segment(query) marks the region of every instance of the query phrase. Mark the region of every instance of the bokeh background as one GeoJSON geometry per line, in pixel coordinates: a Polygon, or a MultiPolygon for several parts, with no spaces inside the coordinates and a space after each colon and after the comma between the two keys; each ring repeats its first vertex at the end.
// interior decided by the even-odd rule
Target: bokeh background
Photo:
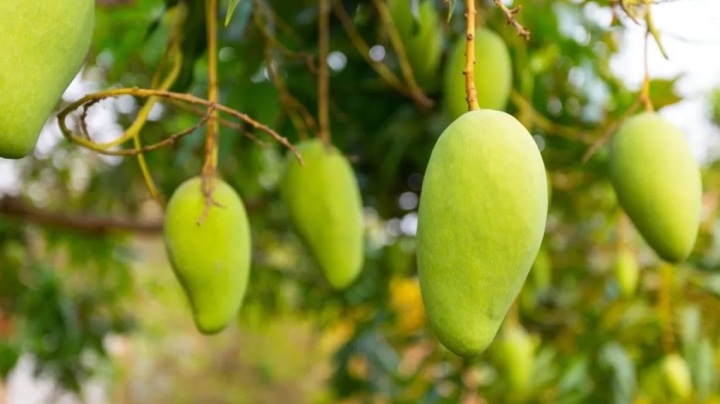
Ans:
{"type": "MultiPolygon", "coordinates": [[[[435,83],[425,90],[436,106],[426,111],[380,78],[355,47],[334,13],[331,22],[331,126],[333,142],[352,159],[363,194],[366,235],[366,263],[360,279],[344,292],[331,292],[290,225],[276,188],[286,150],[262,134],[263,146],[230,129],[221,130],[220,172],[247,203],[253,233],[253,266],[248,292],[237,322],[219,336],[203,337],[193,327],[187,303],[167,261],[160,232],[162,211],[148,195],[136,159],[101,156],[64,141],[53,118],[48,121],[34,154],[20,161],[0,161],[0,403],[189,403],[582,403],[680,402],[658,375],[658,365],[669,353],[678,352],[690,370],[693,402],[720,402],[720,385],[717,379],[720,315],[720,243],[717,213],[720,179],[717,163],[720,108],[720,40],[720,4],[715,0],[654,0],[653,13],[670,59],[666,61],[650,40],[651,99],[658,111],[685,132],[703,169],[704,192],[703,219],[697,244],[688,262],[664,271],[655,255],[624,220],[608,181],[604,148],[584,164],[582,155],[633,106],[644,75],[643,52],[645,28],[632,22],[609,0],[523,0],[518,20],[532,32],[530,42],[523,41],[491,2],[479,1],[481,23],[504,37],[513,58],[514,94],[506,108],[529,128],[542,152],[553,190],[543,247],[504,329],[515,330],[532,348],[511,361],[503,343],[511,334],[502,333],[486,354],[473,361],[463,361],[440,346],[426,324],[416,276],[414,235],[422,176],[435,140],[450,121],[443,109],[442,71],[449,46],[464,30],[463,4],[456,4],[450,22],[442,23],[444,56],[435,83]],[[636,288],[617,281],[628,273],[617,270],[618,248],[627,249],[638,267],[636,288]]],[[[221,101],[269,125],[294,142],[313,130],[297,124],[302,108],[316,116],[317,1],[287,0],[242,0],[227,27],[222,27],[228,3],[221,1],[219,63],[221,101]]],[[[185,63],[176,89],[205,97],[207,86],[203,4],[195,0],[98,1],[97,24],[88,63],[62,98],[66,104],[94,91],[114,87],[149,86],[171,33],[169,22],[178,3],[193,10],[183,23],[185,63]]],[[[183,181],[201,171],[204,128],[170,147],[146,155],[151,172],[165,198],[183,181]]],[[[372,1],[344,0],[341,5],[352,16],[355,29],[371,49],[371,57],[400,75],[396,54],[372,1]]],[[[98,142],[116,138],[133,120],[144,100],[128,96],[101,102],[88,113],[88,128],[98,142]]],[[[193,125],[198,117],[167,103],[155,105],[142,135],[146,144],[193,125]]],[[[440,0],[433,1],[439,17],[446,21],[448,9],[440,0]]]]}

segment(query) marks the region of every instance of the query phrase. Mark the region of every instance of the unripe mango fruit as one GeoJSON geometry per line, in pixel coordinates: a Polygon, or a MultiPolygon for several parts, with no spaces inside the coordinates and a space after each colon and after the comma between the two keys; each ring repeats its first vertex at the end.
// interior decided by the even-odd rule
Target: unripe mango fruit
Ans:
{"type": "Polygon", "coordinates": [[[661,367],[663,378],[669,397],[667,397],[684,401],[689,399],[692,393],[692,382],[690,370],[684,358],[676,353],[670,353],[661,361],[661,367]]]}
{"type": "Polygon", "coordinates": [[[332,145],[326,145],[317,138],[298,143],[297,148],[303,158],[305,165],[301,167],[293,155],[289,155],[280,186],[280,193],[289,211],[290,217],[296,229],[322,270],[329,285],[335,289],[344,289],[357,278],[362,268],[364,259],[364,236],[362,202],[359,186],[352,168],[347,159],[332,145]]]}
{"type": "MultiPolygon", "coordinates": [[[[512,86],[512,64],[509,51],[503,39],[496,33],[486,28],[476,29],[474,44],[475,54],[474,82],[477,93],[479,108],[484,109],[504,110],[508,101],[512,86]]],[[[455,120],[468,111],[464,70],[465,69],[466,37],[461,35],[456,41],[450,50],[444,74],[445,106],[451,120],[455,120]]]]}
{"type": "Polygon", "coordinates": [[[0,108],[0,157],[17,159],[25,156],[33,150],[43,126],[64,92],[80,69],[90,46],[94,24],[94,0],[11,1],[3,0],[0,4],[0,108]]]}
{"type": "Polygon", "coordinates": [[[610,178],[620,204],[646,242],[664,260],[673,263],[681,262],[689,256],[695,243],[699,227],[702,191],[701,179],[699,167],[682,132],[656,113],[647,112],[631,117],[622,125],[611,141],[609,153],[610,178]]]}
{"type": "Polygon", "coordinates": [[[388,4],[395,26],[402,41],[406,56],[415,78],[421,88],[433,90],[436,86],[442,56],[444,39],[443,30],[434,1],[421,1],[419,8],[419,20],[416,24],[410,9],[410,2],[406,0],[390,0],[388,4]]]}
{"type": "Polygon", "coordinates": [[[201,223],[206,206],[200,177],[195,177],[186,181],[175,190],[167,205],[164,221],[164,237],[167,253],[174,272],[189,299],[195,324],[199,331],[205,334],[212,334],[222,331],[236,316],[242,304],[248,281],[251,259],[251,237],[246,210],[239,196],[228,184],[219,179],[214,180],[212,199],[221,206],[212,205],[201,223]]]}
{"type": "Polygon", "coordinates": [[[630,297],[634,295],[637,288],[640,275],[640,268],[635,253],[631,250],[629,248],[621,247],[618,252],[615,265],[615,273],[622,296],[626,297],[630,297]]]}
{"type": "Polygon", "coordinates": [[[508,385],[513,393],[517,394],[527,390],[532,385],[532,378],[535,366],[535,345],[531,337],[520,324],[506,326],[498,335],[498,340],[493,346],[492,353],[501,370],[508,385]]]}
{"type": "Polygon", "coordinates": [[[544,232],[548,208],[547,181],[542,157],[531,135],[515,118],[503,112],[488,110],[476,110],[463,115],[452,123],[440,136],[432,152],[426,172],[420,199],[417,236],[417,262],[422,295],[428,318],[440,341],[450,350],[460,356],[473,357],[484,351],[494,338],[502,321],[524,282],[539,250],[544,232]]]}

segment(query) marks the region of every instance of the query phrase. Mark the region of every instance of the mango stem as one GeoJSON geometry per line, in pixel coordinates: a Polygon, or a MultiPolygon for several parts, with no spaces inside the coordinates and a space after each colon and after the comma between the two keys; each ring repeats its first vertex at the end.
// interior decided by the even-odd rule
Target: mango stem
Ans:
{"type": "Polygon", "coordinates": [[[218,101],[217,56],[217,0],[206,0],[206,8],[207,44],[208,52],[208,100],[211,104],[208,108],[208,115],[210,118],[206,128],[205,151],[205,159],[202,171],[202,189],[205,200],[205,209],[197,224],[201,224],[207,215],[211,206],[217,204],[213,199],[212,195],[214,186],[214,177],[216,176],[218,160],[218,112],[215,106],[218,101]]]}
{"type": "Polygon", "coordinates": [[[467,40],[466,47],[466,64],[463,73],[465,76],[468,110],[471,111],[479,109],[477,98],[477,93],[474,82],[474,74],[475,54],[474,50],[475,24],[476,9],[475,8],[475,0],[466,0],[467,10],[465,15],[466,17],[466,36],[467,40]]]}

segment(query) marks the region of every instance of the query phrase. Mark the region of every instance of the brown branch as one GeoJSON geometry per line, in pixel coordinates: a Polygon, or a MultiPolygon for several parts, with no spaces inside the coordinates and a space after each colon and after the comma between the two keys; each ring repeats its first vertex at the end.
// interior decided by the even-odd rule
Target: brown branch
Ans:
{"type": "Polygon", "coordinates": [[[518,22],[515,16],[517,14],[522,10],[522,6],[518,6],[514,8],[510,9],[500,0],[493,0],[496,6],[500,8],[505,15],[507,19],[507,24],[514,26],[519,36],[523,37],[526,41],[530,41],[530,31],[518,22]]]}
{"type": "Polygon", "coordinates": [[[162,221],[142,222],[111,218],[55,212],[40,209],[27,204],[20,198],[7,196],[0,199],[0,216],[14,217],[29,222],[45,226],[59,228],[85,234],[107,234],[113,232],[130,232],[151,235],[161,233],[163,226],[162,221]]]}
{"type": "Polygon", "coordinates": [[[466,35],[467,39],[466,48],[466,63],[463,72],[465,76],[467,101],[469,111],[479,110],[477,98],[477,93],[474,82],[474,76],[475,54],[474,50],[475,22],[476,11],[475,6],[475,0],[466,0],[467,9],[466,14],[466,35]]]}
{"type": "MultiPolygon", "coordinates": [[[[141,235],[159,235],[163,229],[163,224],[162,220],[141,221],[100,216],[78,213],[73,213],[53,211],[38,208],[29,204],[19,197],[5,196],[0,198],[0,216],[17,219],[42,226],[59,229],[70,232],[92,235],[106,235],[114,233],[133,233],[141,235]]],[[[262,200],[250,200],[245,203],[246,209],[250,212],[260,211],[265,208],[266,202],[262,200]]]]}

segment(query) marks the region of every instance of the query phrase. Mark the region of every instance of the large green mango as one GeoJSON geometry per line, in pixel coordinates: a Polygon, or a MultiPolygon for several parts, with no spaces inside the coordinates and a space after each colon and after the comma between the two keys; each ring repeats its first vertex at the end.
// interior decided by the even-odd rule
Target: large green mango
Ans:
{"type": "Polygon", "coordinates": [[[477,110],[462,115],[443,132],[432,151],[422,188],[419,210],[417,241],[417,261],[422,294],[429,321],[442,343],[453,352],[465,358],[482,353],[492,341],[502,321],[524,282],[539,250],[544,232],[548,208],[547,179],[541,155],[531,135],[515,118],[503,112],[488,110],[477,110]]]}
{"type": "Polygon", "coordinates": [[[619,202],[641,235],[661,258],[672,263],[683,261],[688,257],[695,243],[699,227],[702,191],[701,179],[699,167],[682,132],[657,114],[647,112],[629,118],[614,136],[610,146],[609,161],[610,177],[619,202]]]}
{"type": "Polygon", "coordinates": [[[22,158],[33,150],[43,126],[64,92],[82,66],[90,45],[94,24],[94,10],[95,0],[54,0],[50,1],[2,0],[0,4],[0,88],[0,158],[22,158]]]}
{"type": "Polygon", "coordinates": [[[364,234],[361,196],[355,175],[347,159],[334,146],[326,146],[318,138],[298,143],[297,148],[302,155],[305,165],[301,167],[293,156],[289,154],[286,169],[281,180],[280,191],[296,229],[321,268],[330,286],[336,289],[343,289],[355,280],[359,274],[363,265],[364,255],[364,234]]]}
{"type": "MultiPolygon", "coordinates": [[[[474,44],[476,61],[474,73],[474,80],[479,108],[484,109],[504,110],[508,101],[512,87],[512,66],[509,51],[503,39],[496,33],[486,28],[481,28],[476,31],[474,44]]],[[[447,66],[444,73],[445,105],[447,112],[453,121],[468,111],[464,70],[465,66],[466,40],[465,36],[460,36],[453,45],[448,56],[447,66]]]]}
{"type": "Polygon", "coordinates": [[[221,206],[212,205],[201,224],[197,224],[205,210],[205,198],[202,192],[201,177],[196,177],[186,181],[177,188],[168,203],[165,214],[164,235],[167,253],[175,274],[189,299],[196,326],[201,333],[212,334],[221,331],[235,318],[241,306],[245,293],[249,275],[251,258],[251,238],[246,210],[239,196],[229,185],[217,178],[214,183],[213,199],[221,206]]]}
{"type": "Polygon", "coordinates": [[[411,13],[409,0],[389,0],[389,6],[394,23],[402,40],[406,56],[411,67],[416,80],[421,87],[427,90],[434,90],[437,86],[439,69],[442,56],[444,38],[443,29],[434,1],[421,1],[419,12],[419,21],[415,21],[411,13]]]}

